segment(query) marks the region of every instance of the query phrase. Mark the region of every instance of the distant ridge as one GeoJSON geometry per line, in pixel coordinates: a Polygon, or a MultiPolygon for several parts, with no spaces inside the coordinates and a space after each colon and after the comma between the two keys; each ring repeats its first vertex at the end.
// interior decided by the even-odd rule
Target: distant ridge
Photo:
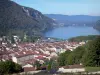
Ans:
{"type": "Polygon", "coordinates": [[[69,15],[55,14],[45,14],[46,16],[50,18],[55,19],[55,21],[60,22],[58,23],[63,23],[65,25],[73,25],[74,24],[82,26],[82,25],[93,26],[95,25],[96,21],[100,20],[100,16],[96,16],[84,15],[69,15]]]}
{"type": "Polygon", "coordinates": [[[98,20],[94,26],[94,28],[100,31],[100,20],[98,20]]]}

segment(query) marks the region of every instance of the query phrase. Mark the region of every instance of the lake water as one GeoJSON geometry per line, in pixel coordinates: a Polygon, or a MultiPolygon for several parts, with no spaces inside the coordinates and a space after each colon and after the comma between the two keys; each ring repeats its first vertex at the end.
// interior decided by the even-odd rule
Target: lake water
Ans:
{"type": "Polygon", "coordinates": [[[52,30],[46,32],[45,35],[47,37],[59,38],[63,39],[67,39],[78,36],[82,36],[93,35],[100,35],[100,32],[93,28],[94,27],[82,26],[80,27],[76,26],[78,27],[74,26],[71,26],[67,27],[62,27],[56,28],[52,30]]]}

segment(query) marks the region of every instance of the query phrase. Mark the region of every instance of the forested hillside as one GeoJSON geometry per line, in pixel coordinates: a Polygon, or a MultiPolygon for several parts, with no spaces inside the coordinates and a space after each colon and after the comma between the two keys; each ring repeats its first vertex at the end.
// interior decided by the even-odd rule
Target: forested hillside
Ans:
{"type": "Polygon", "coordinates": [[[91,67],[100,67],[100,36],[97,37],[97,38],[93,40],[88,42],[86,45],[78,47],[74,50],[72,51],[66,51],[65,53],[61,53],[59,56],[58,61],[60,66],[71,65],[78,64],[82,63],[80,64],[83,64],[83,66],[88,67],[86,66],[91,67]]]}
{"type": "Polygon", "coordinates": [[[0,36],[12,34],[16,34],[20,35],[24,34],[31,35],[35,36],[33,35],[42,35],[42,32],[48,29],[53,28],[53,27],[56,23],[51,19],[45,16],[40,12],[34,9],[26,7],[20,5],[15,3],[15,2],[8,0],[0,0],[0,36]]]}
{"type": "Polygon", "coordinates": [[[73,41],[76,42],[74,41],[78,42],[90,40],[93,40],[99,37],[100,37],[100,35],[90,35],[86,36],[82,36],[74,37],[67,40],[73,42],[73,41]]]}

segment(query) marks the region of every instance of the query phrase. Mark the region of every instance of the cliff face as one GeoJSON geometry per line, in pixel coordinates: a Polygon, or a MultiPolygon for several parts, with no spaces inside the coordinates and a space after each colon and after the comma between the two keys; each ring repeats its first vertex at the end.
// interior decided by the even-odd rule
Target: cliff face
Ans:
{"type": "Polygon", "coordinates": [[[20,32],[33,35],[37,34],[35,35],[41,35],[41,31],[42,32],[53,27],[55,24],[55,22],[51,19],[45,16],[40,12],[34,9],[22,6],[19,5],[12,1],[8,0],[0,0],[0,35],[7,35],[8,33],[17,34],[19,33],[17,32],[21,33],[18,31],[22,31],[20,32]]]}

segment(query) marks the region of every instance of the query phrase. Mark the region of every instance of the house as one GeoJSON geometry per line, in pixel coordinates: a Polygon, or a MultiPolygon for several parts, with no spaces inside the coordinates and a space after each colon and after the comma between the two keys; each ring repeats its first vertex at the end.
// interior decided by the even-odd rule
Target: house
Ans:
{"type": "Polygon", "coordinates": [[[34,67],[32,66],[34,65],[28,64],[24,65],[23,68],[24,72],[35,71],[37,69],[34,67]]]}
{"type": "MultiPolygon", "coordinates": [[[[25,63],[25,61],[32,59],[35,59],[35,55],[31,54],[26,54],[28,55],[24,55],[14,56],[12,57],[12,61],[16,63],[21,64],[21,65],[25,63]]],[[[33,61],[32,63],[34,63],[33,61]]]]}
{"type": "Polygon", "coordinates": [[[27,65],[22,66],[23,68],[28,67],[33,67],[33,65],[29,64],[25,64],[27,65]]]}

